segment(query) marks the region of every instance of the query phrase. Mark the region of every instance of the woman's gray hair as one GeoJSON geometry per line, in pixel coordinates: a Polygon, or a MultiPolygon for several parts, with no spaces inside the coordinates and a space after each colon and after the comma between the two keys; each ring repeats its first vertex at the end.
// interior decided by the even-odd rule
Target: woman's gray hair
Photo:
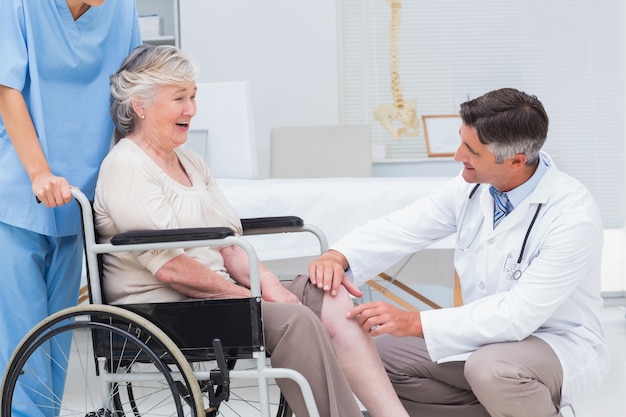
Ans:
{"type": "Polygon", "coordinates": [[[115,74],[110,77],[110,113],[116,128],[116,139],[125,137],[134,131],[137,116],[133,108],[133,100],[138,100],[145,103],[150,103],[154,96],[157,88],[164,85],[187,85],[195,81],[197,71],[195,66],[180,50],[173,46],[163,45],[143,45],[134,49],[115,74]]]}

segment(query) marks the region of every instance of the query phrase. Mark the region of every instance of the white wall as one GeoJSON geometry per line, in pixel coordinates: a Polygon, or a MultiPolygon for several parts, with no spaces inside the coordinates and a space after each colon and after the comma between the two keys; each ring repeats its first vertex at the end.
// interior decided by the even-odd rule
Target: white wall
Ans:
{"type": "Polygon", "coordinates": [[[607,297],[622,297],[626,294],[625,261],[623,254],[626,246],[625,235],[623,229],[605,229],[602,264],[602,292],[607,297]]]}
{"type": "Polygon", "coordinates": [[[236,81],[247,80],[251,83],[260,177],[269,176],[269,143],[270,131],[273,127],[284,126],[329,125],[337,124],[339,119],[336,14],[335,0],[300,1],[276,0],[236,0],[226,1],[180,0],[180,15],[181,47],[199,67],[198,82],[236,81]]]}

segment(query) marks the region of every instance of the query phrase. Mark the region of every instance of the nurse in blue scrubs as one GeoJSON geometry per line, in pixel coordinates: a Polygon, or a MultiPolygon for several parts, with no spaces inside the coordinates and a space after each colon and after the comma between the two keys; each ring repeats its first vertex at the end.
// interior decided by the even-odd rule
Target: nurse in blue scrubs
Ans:
{"type": "MultiPolygon", "coordinates": [[[[41,320],[54,312],[76,304],[82,270],[82,239],[77,204],[71,203],[70,185],[78,187],[92,199],[99,166],[110,146],[114,128],[109,115],[109,79],[132,49],[141,43],[134,0],[0,0],[0,327],[0,370],[4,370],[13,351],[23,336],[41,320]],[[43,203],[38,205],[35,196],[43,203]]],[[[42,357],[40,377],[53,379],[60,397],[63,387],[63,376],[55,375],[42,357]]],[[[28,397],[25,404],[14,410],[13,417],[47,415],[41,410],[28,409],[28,397]]],[[[52,352],[53,357],[62,361],[62,352],[52,352]]]]}

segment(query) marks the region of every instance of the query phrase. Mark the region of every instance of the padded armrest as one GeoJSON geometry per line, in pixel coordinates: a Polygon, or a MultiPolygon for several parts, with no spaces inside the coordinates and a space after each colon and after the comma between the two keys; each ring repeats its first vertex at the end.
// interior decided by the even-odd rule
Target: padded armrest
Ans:
{"type": "Polygon", "coordinates": [[[242,226],[244,231],[251,229],[265,229],[283,227],[298,227],[304,224],[302,219],[296,216],[282,216],[280,217],[267,217],[251,218],[241,219],[242,226]]]}
{"type": "MultiPolygon", "coordinates": [[[[228,236],[235,235],[232,229],[225,227],[208,227],[206,228],[189,228],[158,230],[142,230],[126,232],[118,234],[112,237],[110,244],[115,245],[138,244],[180,241],[185,241],[215,239],[222,239],[228,236]]],[[[242,225],[244,231],[269,229],[287,227],[299,227],[303,225],[303,220],[296,216],[280,216],[278,217],[265,217],[241,219],[242,225]]]]}
{"type": "Polygon", "coordinates": [[[214,239],[222,239],[229,236],[234,236],[234,231],[227,227],[208,227],[204,228],[189,228],[158,230],[144,230],[132,231],[118,234],[112,237],[110,244],[115,245],[138,244],[183,241],[203,240],[214,239]]]}

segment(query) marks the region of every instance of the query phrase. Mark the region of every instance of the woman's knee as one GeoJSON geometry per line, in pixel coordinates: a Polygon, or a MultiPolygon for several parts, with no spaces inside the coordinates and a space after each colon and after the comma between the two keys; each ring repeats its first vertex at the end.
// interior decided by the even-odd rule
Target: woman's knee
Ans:
{"type": "Polygon", "coordinates": [[[342,286],[337,295],[333,296],[328,293],[324,295],[322,310],[320,318],[327,330],[330,336],[333,337],[337,335],[341,335],[347,326],[354,326],[355,322],[349,320],[346,316],[347,312],[354,307],[354,303],[348,292],[342,286]]]}

